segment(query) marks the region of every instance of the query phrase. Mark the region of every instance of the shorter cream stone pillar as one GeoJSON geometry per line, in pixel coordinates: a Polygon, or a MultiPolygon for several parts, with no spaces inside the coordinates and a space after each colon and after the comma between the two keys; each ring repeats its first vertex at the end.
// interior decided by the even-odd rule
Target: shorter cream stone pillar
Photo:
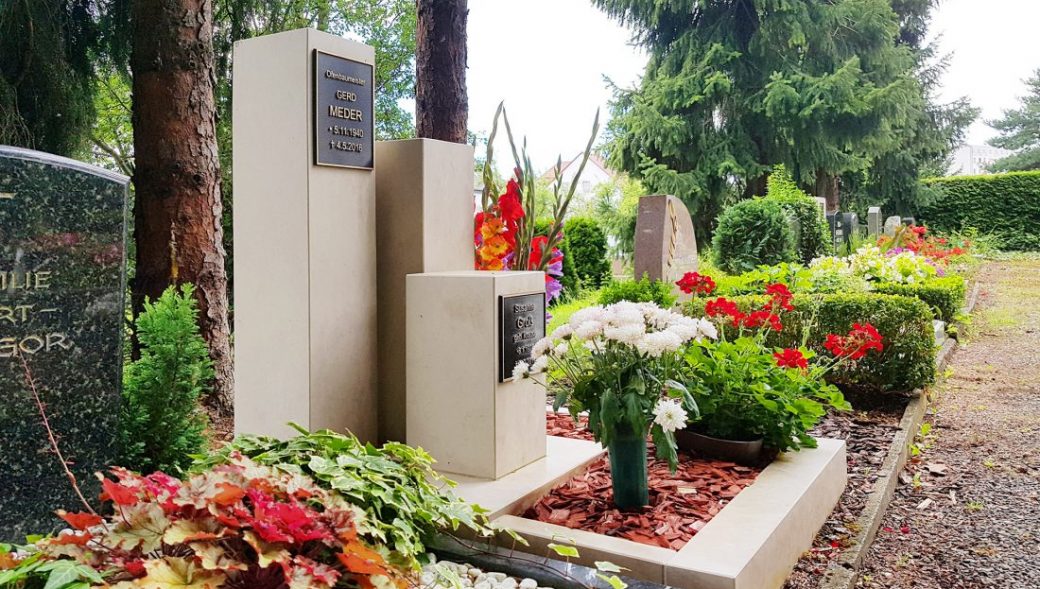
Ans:
{"type": "Polygon", "coordinates": [[[545,391],[531,379],[512,381],[513,357],[529,355],[531,345],[545,334],[544,277],[543,272],[501,272],[459,271],[407,275],[406,285],[407,444],[422,447],[436,459],[439,471],[494,480],[546,456],[545,391]]]}

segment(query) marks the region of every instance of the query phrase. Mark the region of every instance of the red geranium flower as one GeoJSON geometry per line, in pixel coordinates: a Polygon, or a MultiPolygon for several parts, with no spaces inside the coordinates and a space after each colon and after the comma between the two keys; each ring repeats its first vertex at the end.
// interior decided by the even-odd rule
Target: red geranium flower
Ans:
{"type": "Polygon", "coordinates": [[[788,311],[794,310],[794,306],[790,303],[794,295],[785,284],[779,283],[768,285],[764,293],[772,297],[771,308],[779,308],[788,311]]]}
{"type": "Polygon", "coordinates": [[[879,352],[883,351],[883,338],[874,326],[869,323],[856,323],[846,336],[839,336],[835,334],[829,334],[823,346],[834,355],[840,357],[847,357],[852,360],[858,360],[866,356],[869,351],[874,350],[879,352]]]}
{"type": "Polygon", "coordinates": [[[736,303],[723,297],[718,298],[707,302],[705,306],[705,312],[709,317],[726,316],[732,320],[734,327],[739,327],[745,316],[739,309],[736,303]]]}
{"type": "Polygon", "coordinates": [[[681,279],[676,282],[681,291],[687,294],[710,294],[716,289],[716,283],[710,276],[702,275],[696,272],[687,272],[681,279]]]}
{"type": "Polygon", "coordinates": [[[778,366],[785,368],[794,368],[807,369],[808,365],[807,360],[800,350],[794,349],[785,349],[781,352],[777,352],[773,354],[778,366]]]}
{"type": "Polygon", "coordinates": [[[782,331],[782,325],[779,316],[767,310],[760,310],[752,313],[743,319],[743,326],[754,329],[762,326],[768,324],[769,328],[778,331],[782,331]]]}

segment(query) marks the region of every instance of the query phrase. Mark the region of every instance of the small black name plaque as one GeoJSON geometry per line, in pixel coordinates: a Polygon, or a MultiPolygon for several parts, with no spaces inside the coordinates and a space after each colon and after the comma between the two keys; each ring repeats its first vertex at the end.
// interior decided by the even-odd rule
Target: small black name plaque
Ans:
{"type": "Polygon", "coordinates": [[[373,148],[374,144],[374,80],[372,65],[314,50],[314,81],[315,109],[314,114],[315,164],[351,168],[372,169],[374,162],[373,148]]]}
{"type": "Polygon", "coordinates": [[[499,297],[500,338],[499,347],[499,383],[512,379],[512,371],[518,362],[529,360],[534,344],[544,337],[546,329],[545,293],[499,297]]]}

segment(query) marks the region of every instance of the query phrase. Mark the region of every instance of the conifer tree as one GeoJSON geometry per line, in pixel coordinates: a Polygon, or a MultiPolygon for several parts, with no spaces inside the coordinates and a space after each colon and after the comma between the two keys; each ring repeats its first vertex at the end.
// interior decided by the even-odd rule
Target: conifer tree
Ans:
{"type": "Polygon", "coordinates": [[[987,123],[1000,132],[1000,136],[989,141],[991,145],[1016,151],[1017,152],[992,164],[991,171],[1009,171],[1040,170],[1040,69],[1037,69],[1031,78],[1026,81],[1029,93],[1021,99],[1021,106],[1016,109],[1005,110],[1003,118],[987,123]]]}

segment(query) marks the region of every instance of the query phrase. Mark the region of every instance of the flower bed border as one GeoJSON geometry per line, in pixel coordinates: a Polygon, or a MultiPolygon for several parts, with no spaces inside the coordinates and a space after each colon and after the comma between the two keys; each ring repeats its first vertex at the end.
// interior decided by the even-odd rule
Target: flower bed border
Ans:
{"type": "MultiPolygon", "coordinates": [[[[844,490],[846,482],[845,444],[842,440],[820,439],[818,448],[786,453],[764,469],[754,484],[746,488],[704,526],[682,550],[676,551],[509,515],[496,518],[493,523],[515,530],[529,542],[531,546],[515,548],[533,554],[545,554],[549,543],[573,539],[581,555],[575,562],[586,565],[604,559],[628,568],[626,575],[678,587],[708,587],[723,589],[765,589],[781,587],[801,555],[808,548],[844,490]]],[[[504,535],[499,539],[502,546],[513,547],[512,540],[504,535]]]]}

